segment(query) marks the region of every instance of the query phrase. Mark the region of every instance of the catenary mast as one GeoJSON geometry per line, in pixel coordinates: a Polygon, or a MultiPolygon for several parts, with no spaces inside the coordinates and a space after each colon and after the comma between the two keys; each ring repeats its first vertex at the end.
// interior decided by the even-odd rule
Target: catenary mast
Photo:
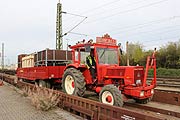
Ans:
{"type": "Polygon", "coordinates": [[[61,5],[60,0],[59,1],[57,4],[57,12],[56,27],[56,49],[62,49],[63,47],[62,31],[62,3],[61,5]]]}

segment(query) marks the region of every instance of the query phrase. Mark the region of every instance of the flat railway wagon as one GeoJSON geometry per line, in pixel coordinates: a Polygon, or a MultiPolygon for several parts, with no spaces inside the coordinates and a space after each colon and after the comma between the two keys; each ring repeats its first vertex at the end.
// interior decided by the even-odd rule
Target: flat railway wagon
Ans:
{"type": "Polygon", "coordinates": [[[150,101],[154,93],[154,89],[156,85],[156,63],[155,52],[150,56],[147,57],[146,69],[142,66],[119,66],[120,62],[120,46],[117,45],[116,40],[111,38],[108,34],[101,37],[97,37],[95,44],[91,39],[87,42],[84,40],[70,47],[72,51],[56,50],[50,50],[48,49],[31,54],[27,55],[26,54],[22,54],[18,56],[18,61],[17,76],[19,80],[27,80],[36,82],[39,86],[44,87],[49,87],[53,85],[61,85],[64,92],[71,95],[83,96],[86,90],[90,90],[95,92],[99,94],[99,98],[100,102],[111,105],[119,106],[123,106],[123,102],[128,99],[134,99],[140,103],[146,103],[150,101]],[[94,82],[86,64],[86,57],[91,53],[89,52],[93,50],[96,63],[96,76],[97,80],[94,82]],[[149,84],[147,81],[147,75],[149,69],[154,69],[154,76],[149,84]]]}
{"type": "Polygon", "coordinates": [[[68,64],[72,61],[72,58],[71,51],[59,50],[53,50],[48,49],[44,50],[30,54],[22,54],[18,56],[18,61],[17,76],[19,80],[27,80],[35,82],[41,87],[46,87],[50,88],[52,84],[60,83],[62,78],[63,73],[66,66],[68,64]]]}

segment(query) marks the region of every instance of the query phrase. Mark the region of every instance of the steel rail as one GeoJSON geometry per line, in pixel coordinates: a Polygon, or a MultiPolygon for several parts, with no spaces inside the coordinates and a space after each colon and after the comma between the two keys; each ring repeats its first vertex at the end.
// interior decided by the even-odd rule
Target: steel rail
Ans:
{"type": "MultiPolygon", "coordinates": [[[[107,119],[116,120],[127,120],[125,119],[132,120],[162,120],[165,119],[158,116],[154,116],[150,114],[144,114],[140,112],[135,111],[124,108],[113,106],[106,105],[99,102],[87,99],[80,97],[69,95],[66,94],[60,91],[45,88],[41,88],[50,92],[51,91],[59,95],[59,102],[58,106],[69,111],[79,115],[83,117],[83,118],[95,120],[109,120],[107,119]]],[[[8,75],[3,75],[1,74],[3,78],[3,80],[21,89],[25,87],[30,87],[28,88],[34,89],[35,87],[35,85],[28,83],[17,81],[13,79],[16,78],[8,75]]]]}
{"type": "Polygon", "coordinates": [[[180,118],[180,113],[178,112],[167,110],[159,108],[148,106],[140,104],[132,103],[125,103],[125,106],[128,106],[138,108],[142,110],[142,109],[145,110],[152,111],[158,113],[172,116],[180,118]]]}

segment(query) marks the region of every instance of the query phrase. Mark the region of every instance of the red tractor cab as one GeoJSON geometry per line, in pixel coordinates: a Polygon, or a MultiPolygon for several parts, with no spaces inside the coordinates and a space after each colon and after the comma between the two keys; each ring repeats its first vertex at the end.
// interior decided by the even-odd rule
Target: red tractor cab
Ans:
{"type": "Polygon", "coordinates": [[[152,56],[147,58],[146,69],[142,66],[119,66],[120,62],[120,48],[117,44],[115,39],[110,38],[109,34],[104,36],[96,38],[96,44],[91,40],[87,42],[84,41],[70,47],[72,50],[72,63],[66,66],[65,71],[62,78],[62,87],[65,92],[72,95],[83,96],[86,89],[94,91],[99,94],[99,100],[103,103],[119,106],[123,106],[123,102],[127,99],[134,99],[138,102],[142,103],[146,103],[151,100],[154,93],[154,89],[156,85],[156,64],[155,51],[152,56]],[[86,58],[93,49],[96,63],[96,75],[97,81],[94,83],[91,75],[87,67],[86,62],[86,58]],[[154,69],[154,77],[149,85],[147,82],[147,75],[149,69],[154,69]]]}

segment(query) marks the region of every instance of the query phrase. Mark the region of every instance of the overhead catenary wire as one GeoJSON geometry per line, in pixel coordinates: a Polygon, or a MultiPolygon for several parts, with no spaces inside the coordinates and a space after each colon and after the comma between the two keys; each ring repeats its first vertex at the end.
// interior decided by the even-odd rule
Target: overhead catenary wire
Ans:
{"type": "Polygon", "coordinates": [[[84,16],[77,14],[65,12],[64,11],[61,13],[69,14],[74,16],[83,17],[83,19],[72,28],[68,31],[64,33],[61,37],[63,37],[69,33],[77,27],[83,22],[86,21],[84,20],[88,18],[85,16],[84,16]]]}
{"type": "MultiPolygon", "coordinates": [[[[106,14],[106,12],[113,11],[113,10],[122,9],[122,7],[116,6],[118,7],[113,8],[115,7],[111,7],[114,9],[110,9],[104,10],[101,12],[95,13],[97,14],[92,13],[92,15],[88,16],[89,18],[94,16],[98,16],[104,14],[106,14]]],[[[133,2],[129,4],[127,4],[126,6],[122,6],[124,7],[132,5],[134,5],[144,2],[148,1],[149,0],[138,0],[140,1],[133,2]]],[[[105,7],[102,7],[98,9],[104,8],[105,7]]]]}
{"type": "Polygon", "coordinates": [[[86,36],[87,38],[87,36],[92,37],[93,37],[93,36],[81,33],[73,32],[69,32],[69,33],[82,36],[86,36]]]}
{"type": "MultiPolygon", "coordinates": [[[[90,9],[79,14],[86,14],[86,16],[88,12],[90,12],[94,11],[98,9],[102,9],[101,8],[108,5],[109,6],[111,4],[113,4],[122,0],[115,0],[110,2],[109,2],[96,7],[90,9]]],[[[72,15],[72,14],[71,13],[71,15],[72,15]]]]}
{"type": "MultiPolygon", "coordinates": [[[[180,16],[172,16],[170,17],[169,17],[161,19],[151,21],[144,23],[133,25],[121,27],[119,27],[115,29],[115,28],[112,30],[109,31],[113,32],[118,31],[118,33],[114,33],[113,35],[117,35],[123,33],[121,32],[126,32],[138,29],[143,28],[150,25],[154,24],[161,23],[169,21],[176,19],[179,19],[180,17],[180,16]]],[[[90,34],[92,35],[96,35],[101,33],[103,32],[97,32],[99,33],[90,34]]]]}
{"type": "MultiPolygon", "coordinates": [[[[122,30],[120,31],[125,32],[135,30],[146,27],[147,26],[151,26],[149,25],[156,24],[165,22],[178,18],[180,18],[180,16],[174,16],[172,17],[168,18],[170,19],[164,19],[163,21],[163,19],[151,22],[152,23],[148,23],[143,25],[144,24],[138,25],[139,26],[132,28],[134,27],[130,28],[132,29],[124,28],[129,30],[122,30]]],[[[117,34],[119,34],[118,32],[117,34]]]]}
{"type": "Polygon", "coordinates": [[[82,14],[86,13],[87,14],[89,12],[96,11],[94,10],[101,9],[103,7],[108,6],[117,2],[122,1],[120,0],[115,0],[110,2],[109,2],[101,5],[88,10],[81,13],[82,14]]]}
{"type": "Polygon", "coordinates": [[[164,2],[168,1],[170,0],[160,0],[162,1],[155,2],[148,4],[138,7],[127,10],[121,11],[114,14],[109,15],[104,17],[102,17],[98,19],[92,20],[88,22],[84,23],[87,24],[91,23],[96,22],[107,19],[112,19],[113,16],[114,18],[114,16],[123,14],[131,12],[144,8],[153,6],[164,2]]]}
{"type": "MultiPolygon", "coordinates": [[[[158,45],[160,44],[154,44],[153,41],[158,42],[164,40],[176,39],[179,39],[180,37],[180,35],[176,36],[175,36],[164,38],[160,37],[162,38],[148,40],[142,41],[146,43],[144,44],[142,44],[144,49],[145,48],[151,47],[151,48],[155,46],[156,47],[162,47],[158,45]]],[[[166,41],[164,44],[168,42],[169,42],[171,41],[166,41]]],[[[140,44],[142,43],[140,42],[139,42],[140,44]]],[[[133,43],[132,40],[131,42],[133,43]]],[[[177,40],[177,41],[178,41],[179,40],[177,40]]]]}
{"type": "Polygon", "coordinates": [[[149,43],[147,42],[158,41],[170,39],[176,38],[180,38],[180,35],[177,36],[165,38],[162,38],[149,40],[142,41],[144,42],[149,43]]]}
{"type": "MultiPolygon", "coordinates": [[[[165,32],[162,32],[158,34],[162,34],[163,33],[163,37],[157,38],[157,37],[159,37],[159,36],[153,36],[153,37],[156,37],[156,38],[153,39],[149,39],[149,37],[148,37],[148,40],[138,40],[138,42],[140,42],[140,43],[143,42],[144,43],[143,45],[146,44],[147,45],[147,43],[151,43],[152,44],[153,43],[154,44],[154,42],[161,41],[161,40],[171,39],[171,38],[179,38],[180,39],[180,36],[179,35],[174,37],[165,37],[165,36],[167,36],[167,35],[164,34],[169,34],[170,32],[176,32],[176,31],[180,31],[180,29],[177,29],[173,31],[165,31],[165,32]],[[165,38],[163,38],[164,36],[165,38]]],[[[134,40],[130,42],[133,42],[134,40]]],[[[135,41],[137,41],[136,39],[135,41]]],[[[158,43],[157,45],[159,45],[158,43]]],[[[168,36],[169,36],[169,35],[168,36]]]]}
{"type": "Polygon", "coordinates": [[[139,32],[131,34],[128,34],[128,37],[121,37],[124,38],[131,38],[133,36],[137,36],[138,35],[139,36],[141,34],[148,34],[148,36],[150,32],[151,35],[158,34],[171,32],[178,31],[180,30],[180,28],[176,29],[178,28],[175,29],[174,28],[179,26],[180,26],[180,25],[175,25],[177,26],[173,26],[161,28],[149,31],[139,32]],[[158,30],[164,29],[167,28],[172,28],[173,28],[173,30],[168,30],[166,29],[166,31],[162,31],[164,32],[158,30]],[[159,33],[156,32],[155,34],[154,31],[159,31],[159,33]],[[152,34],[152,32],[153,32],[153,33],[152,34]]]}
{"type": "Polygon", "coordinates": [[[80,17],[87,18],[87,17],[82,15],[71,13],[62,11],[64,12],[61,12],[67,14],[80,17]]]}
{"type": "MultiPolygon", "coordinates": [[[[154,42],[152,46],[152,40],[153,41],[154,41],[158,42],[164,40],[176,39],[179,39],[180,37],[180,35],[177,36],[165,38],[162,38],[150,40],[144,41],[147,43],[149,43],[142,46],[146,48],[150,47],[154,46],[158,46],[160,44],[154,44],[154,42]],[[150,46],[150,45],[151,45],[151,46],[150,46]]],[[[169,42],[171,41],[168,41],[165,43],[169,42]]],[[[179,40],[177,40],[177,41],[178,41],[179,40]]]]}
{"type": "Polygon", "coordinates": [[[72,19],[74,21],[73,19],[75,17],[83,17],[84,18],[88,16],[85,16],[77,14],[66,12],[63,11],[62,13],[64,13],[68,15],[73,16],[73,18],[69,19],[67,20],[63,20],[67,22],[67,21],[71,21],[72,23],[72,19]]]}
{"type": "MultiPolygon", "coordinates": [[[[116,1],[106,3],[97,7],[90,9],[81,13],[82,14],[86,14],[87,17],[87,13],[90,12],[93,14],[95,13],[92,13],[92,11],[103,8],[104,7],[108,5],[108,6],[117,2],[122,1],[120,0],[114,0],[116,1]]],[[[127,5],[132,5],[146,1],[147,0],[139,0],[141,1],[134,2],[130,4],[127,5]]],[[[65,12],[63,12],[68,14],[71,15],[75,15],[78,16],[75,14],[65,12]]],[[[81,17],[84,17],[82,16],[78,15],[81,17]]],[[[105,13],[104,10],[103,13],[105,13]]],[[[97,12],[96,15],[98,15],[97,12]]],[[[68,21],[66,20],[65,20],[66,22],[68,21]]],[[[73,20],[68,20],[71,21],[73,20]]],[[[118,6],[118,8],[119,8],[119,7],[118,6]]],[[[89,17],[89,16],[88,15],[88,17],[89,17]]],[[[91,17],[92,17],[92,16],[91,15],[91,17]]]]}
{"type": "MultiPolygon", "coordinates": [[[[142,28],[149,26],[153,24],[156,24],[165,22],[170,21],[175,19],[179,19],[180,17],[180,16],[172,16],[170,17],[169,17],[161,19],[151,21],[144,23],[134,25],[126,26],[119,28],[119,27],[115,29],[111,30],[110,30],[113,35],[116,35],[121,34],[125,32],[131,31],[142,28]],[[118,33],[113,33],[114,31],[118,31],[118,33]]],[[[101,32],[92,34],[80,33],[82,34],[90,36],[95,36],[102,33],[105,33],[105,31],[101,32]]],[[[168,26],[170,27],[166,27],[164,28],[174,27],[176,26],[168,26]]],[[[151,31],[147,31],[145,32],[149,32],[151,31]]],[[[157,30],[159,30],[158,28],[157,30]]],[[[144,33],[143,31],[142,33],[144,33]]]]}
{"type": "Polygon", "coordinates": [[[65,35],[66,35],[76,28],[78,26],[84,21],[86,21],[84,20],[88,17],[85,17],[84,19],[74,26],[74,27],[64,34],[65,35]]]}

